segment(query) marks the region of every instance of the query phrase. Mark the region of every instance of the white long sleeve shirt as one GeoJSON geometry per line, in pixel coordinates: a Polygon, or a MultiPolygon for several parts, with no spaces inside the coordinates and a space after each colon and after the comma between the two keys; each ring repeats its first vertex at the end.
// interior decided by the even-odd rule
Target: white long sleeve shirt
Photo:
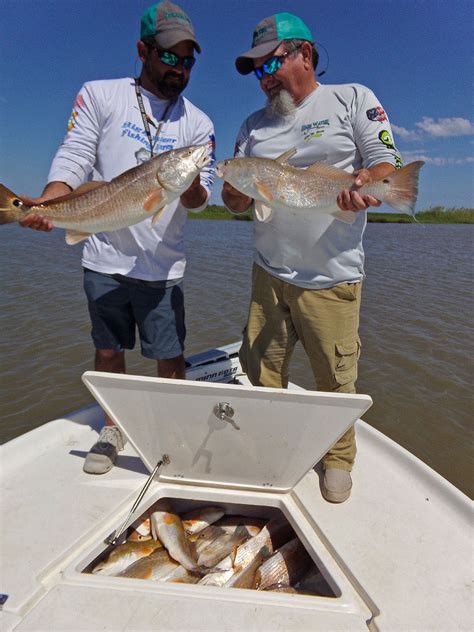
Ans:
{"type": "MultiPolygon", "coordinates": [[[[351,172],[386,162],[398,167],[402,164],[393,140],[388,118],[378,100],[370,90],[359,84],[320,85],[300,103],[294,114],[282,119],[269,118],[262,109],[249,116],[243,124],[238,134],[235,151],[236,156],[275,158],[294,147],[298,152],[290,161],[293,166],[305,168],[320,160],[351,172]]],[[[341,283],[360,281],[364,276],[364,255],[362,239],[366,223],[366,211],[357,212],[355,222],[351,225],[335,219],[329,214],[311,213],[311,209],[304,211],[290,212],[285,209],[274,208],[271,220],[266,223],[254,221],[255,245],[254,261],[274,276],[301,287],[312,289],[327,288],[341,283]]]]}
{"type": "MultiPolygon", "coordinates": [[[[133,78],[95,81],[84,84],[76,99],[66,135],[52,162],[48,180],[65,182],[74,189],[88,179],[108,181],[149,158],[150,146],[138,105],[133,78]]],[[[139,279],[154,281],[179,279],[183,277],[186,263],[184,248],[184,227],[188,211],[177,200],[165,208],[159,220],[152,227],[151,218],[119,231],[98,233],[88,239],[84,246],[82,262],[84,267],[102,273],[117,273],[139,279]]],[[[179,97],[168,111],[159,135],[155,138],[157,128],[169,103],[140,88],[145,110],[151,121],[150,128],[155,153],[195,144],[208,144],[210,155],[214,158],[214,131],[212,122],[205,114],[184,97],[179,97]]],[[[209,197],[213,178],[213,167],[207,167],[201,173],[201,183],[209,197]]],[[[208,203],[204,204],[194,211],[202,210],[208,203]]]]}

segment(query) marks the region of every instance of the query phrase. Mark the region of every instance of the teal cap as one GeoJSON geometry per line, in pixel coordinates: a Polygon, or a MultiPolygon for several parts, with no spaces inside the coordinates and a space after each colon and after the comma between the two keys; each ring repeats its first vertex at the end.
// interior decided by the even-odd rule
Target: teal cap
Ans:
{"type": "Polygon", "coordinates": [[[153,37],[158,45],[163,49],[168,49],[182,41],[192,41],[197,52],[200,53],[201,49],[197,41],[193,26],[190,19],[180,6],[166,0],[148,8],[142,16],[141,21],[140,38],[153,37]]]}
{"type": "Polygon", "coordinates": [[[297,16],[290,13],[279,13],[264,19],[258,23],[254,30],[251,49],[246,52],[241,54],[236,60],[235,64],[237,69],[240,74],[249,74],[254,68],[253,60],[257,58],[262,57],[270,53],[276,49],[282,41],[292,39],[299,39],[307,41],[314,45],[314,39],[309,29],[302,19],[297,16]]]}

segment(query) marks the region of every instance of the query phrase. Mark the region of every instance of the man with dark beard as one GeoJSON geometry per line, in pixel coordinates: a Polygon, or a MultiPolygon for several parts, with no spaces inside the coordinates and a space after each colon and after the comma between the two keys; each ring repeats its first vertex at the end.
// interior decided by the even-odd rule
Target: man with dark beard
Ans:
{"type": "MultiPolygon", "coordinates": [[[[47,185],[36,203],[70,193],[93,174],[93,178],[107,181],[161,152],[191,145],[208,144],[210,155],[214,158],[214,132],[212,123],[206,115],[181,95],[188,83],[195,60],[194,52],[201,52],[190,18],[178,5],[165,1],[151,7],[142,15],[140,40],[136,46],[143,65],[139,78],[89,82],[82,87],[75,101],[66,136],[52,163],[47,185]]],[[[84,284],[92,325],[92,336],[95,347],[95,370],[125,373],[125,350],[134,348],[136,326],[139,331],[142,355],[156,360],[159,377],[185,379],[184,345],[185,331],[182,280],[185,268],[184,227],[188,210],[200,211],[207,205],[214,171],[207,167],[180,198],[166,208],[154,225],[151,218],[125,229],[91,236],[85,244],[83,252],[84,284]]],[[[84,471],[101,475],[111,469],[123,444],[123,436],[108,417],[106,424],[85,460],[84,471]]],[[[30,217],[22,225],[41,230],[52,230],[52,224],[40,216],[30,217]]]]}
{"type": "MultiPolygon", "coordinates": [[[[362,281],[364,277],[362,239],[366,223],[366,208],[381,205],[374,197],[358,192],[361,186],[371,181],[383,178],[402,163],[394,145],[383,140],[392,136],[387,116],[375,95],[365,87],[357,84],[322,85],[315,78],[318,55],[311,32],[301,19],[289,13],[280,13],[262,20],[255,28],[251,49],[236,58],[236,69],[242,74],[254,73],[268,100],[266,107],[247,117],[238,134],[235,155],[275,159],[294,147],[297,151],[291,162],[293,166],[306,168],[319,160],[354,173],[354,183],[350,190],[342,190],[336,202],[342,211],[358,212],[353,225],[321,213],[292,213],[276,207],[269,222],[254,221],[255,247],[251,303],[240,356],[243,368],[253,385],[286,389],[289,377],[289,365],[296,341],[300,340],[309,358],[318,390],[354,394],[360,346],[358,331],[362,281]]],[[[350,472],[356,455],[355,435],[352,427],[329,451],[323,460],[324,476],[322,491],[327,501],[342,502],[349,497],[352,485],[350,472]]],[[[245,212],[254,201],[225,182],[222,199],[232,212],[245,212]]]]}

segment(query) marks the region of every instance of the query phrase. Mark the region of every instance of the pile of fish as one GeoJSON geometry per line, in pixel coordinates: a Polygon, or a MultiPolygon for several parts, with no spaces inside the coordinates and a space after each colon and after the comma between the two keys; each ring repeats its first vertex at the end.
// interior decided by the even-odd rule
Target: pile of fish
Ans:
{"type": "Polygon", "coordinates": [[[92,574],[160,581],[217,586],[228,588],[247,588],[268,591],[333,596],[331,590],[313,561],[287,521],[282,516],[268,520],[243,516],[226,515],[223,509],[217,506],[202,507],[180,517],[172,508],[168,500],[160,500],[149,509],[144,516],[129,528],[127,540],[117,546],[101,561],[92,568],[92,574]]]}

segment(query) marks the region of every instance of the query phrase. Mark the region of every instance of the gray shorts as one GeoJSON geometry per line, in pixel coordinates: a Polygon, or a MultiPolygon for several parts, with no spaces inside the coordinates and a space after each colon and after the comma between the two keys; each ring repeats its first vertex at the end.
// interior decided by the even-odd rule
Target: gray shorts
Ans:
{"type": "Polygon", "coordinates": [[[118,351],[135,348],[135,331],[137,325],[140,338],[142,355],[151,359],[171,359],[183,354],[186,331],[185,325],[184,299],[182,281],[168,287],[168,282],[164,281],[151,282],[117,275],[103,274],[84,268],[84,289],[87,296],[90,316],[92,324],[92,338],[96,349],[111,349],[118,351]]]}

